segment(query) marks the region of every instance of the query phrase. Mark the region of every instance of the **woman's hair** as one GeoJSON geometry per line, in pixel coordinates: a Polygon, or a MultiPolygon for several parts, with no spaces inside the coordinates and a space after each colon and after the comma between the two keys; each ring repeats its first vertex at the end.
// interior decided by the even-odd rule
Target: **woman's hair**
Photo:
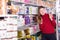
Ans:
{"type": "Polygon", "coordinates": [[[39,10],[42,8],[46,8],[43,6],[39,6],[38,9],[38,14],[40,14],[39,10]]]}
{"type": "Polygon", "coordinates": [[[42,16],[39,11],[40,11],[41,8],[46,8],[43,6],[39,6],[38,9],[38,19],[41,20],[41,16],[42,16]]]}

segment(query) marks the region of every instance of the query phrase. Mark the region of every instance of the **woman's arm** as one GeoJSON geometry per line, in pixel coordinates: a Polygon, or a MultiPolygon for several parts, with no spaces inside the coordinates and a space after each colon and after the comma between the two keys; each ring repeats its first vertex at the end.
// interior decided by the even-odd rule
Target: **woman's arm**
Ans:
{"type": "Polygon", "coordinates": [[[53,26],[55,27],[56,26],[56,22],[53,15],[51,14],[49,14],[49,17],[53,26]]]}
{"type": "Polygon", "coordinates": [[[39,28],[42,32],[44,26],[42,17],[41,20],[39,24],[39,28]]]}

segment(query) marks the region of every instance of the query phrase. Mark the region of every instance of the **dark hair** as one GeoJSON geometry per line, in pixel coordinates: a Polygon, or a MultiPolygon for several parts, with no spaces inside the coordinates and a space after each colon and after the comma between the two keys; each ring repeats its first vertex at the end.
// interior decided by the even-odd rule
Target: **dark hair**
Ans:
{"type": "Polygon", "coordinates": [[[39,14],[39,10],[42,8],[46,8],[43,6],[39,6],[38,8],[38,12],[39,14]]]}
{"type": "Polygon", "coordinates": [[[44,6],[39,6],[38,9],[45,8],[44,6]]]}
{"type": "Polygon", "coordinates": [[[41,16],[42,16],[39,11],[41,8],[46,8],[43,6],[39,6],[38,9],[38,17],[41,21],[41,16]]]}

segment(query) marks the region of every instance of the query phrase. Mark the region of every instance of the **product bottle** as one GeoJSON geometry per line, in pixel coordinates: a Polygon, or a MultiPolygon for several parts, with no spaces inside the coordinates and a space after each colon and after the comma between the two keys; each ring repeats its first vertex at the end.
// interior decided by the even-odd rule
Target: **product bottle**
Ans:
{"type": "Polygon", "coordinates": [[[25,14],[29,14],[29,7],[25,6],[25,14]]]}
{"type": "Polygon", "coordinates": [[[38,13],[37,10],[39,8],[35,7],[32,7],[32,14],[37,14],[38,13]]]}
{"type": "Polygon", "coordinates": [[[22,6],[19,8],[19,13],[17,14],[24,14],[25,12],[25,8],[26,7],[22,6]]]}
{"type": "Polygon", "coordinates": [[[32,14],[32,7],[29,7],[29,14],[32,14]]]}
{"type": "Polygon", "coordinates": [[[18,22],[19,26],[24,26],[25,25],[25,21],[22,15],[21,15],[18,22]]]}
{"type": "Polygon", "coordinates": [[[30,20],[29,16],[26,15],[25,18],[25,22],[26,26],[28,24],[30,24],[30,20]]]}

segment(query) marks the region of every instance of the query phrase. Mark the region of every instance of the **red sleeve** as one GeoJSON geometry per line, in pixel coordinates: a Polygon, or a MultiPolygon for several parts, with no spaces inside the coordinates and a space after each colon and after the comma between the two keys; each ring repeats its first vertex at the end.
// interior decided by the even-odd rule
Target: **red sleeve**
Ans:
{"type": "Polygon", "coordinates": [[[53,16],[53,20],[51,22],[54,27],[56,27],[56,22],[53,16]]]}
{"type": "Polygon", "coordinates": [[[39,28],[41,32],[42,31],[44,26],[44,24],[39,24],[39,28]]]}

